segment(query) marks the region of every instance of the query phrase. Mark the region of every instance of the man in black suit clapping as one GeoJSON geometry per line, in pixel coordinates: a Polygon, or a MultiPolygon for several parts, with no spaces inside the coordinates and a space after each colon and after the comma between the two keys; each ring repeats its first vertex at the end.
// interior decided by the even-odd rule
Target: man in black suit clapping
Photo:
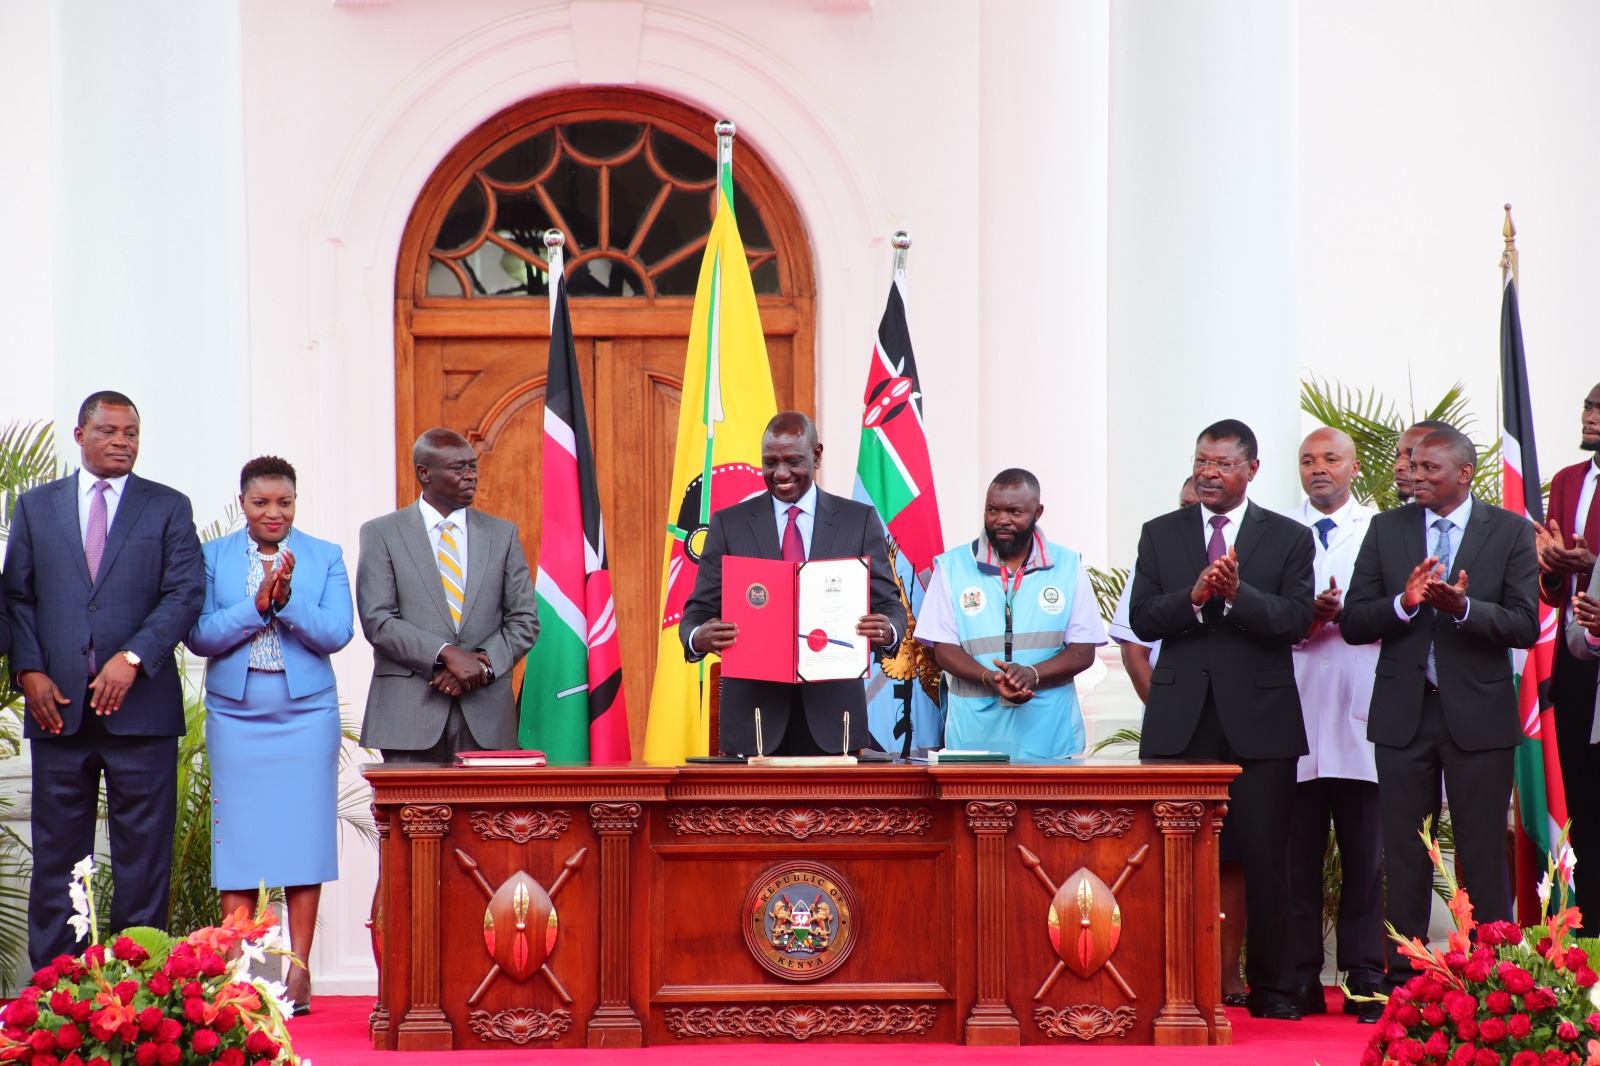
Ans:
{"type": "MultiPolygon", "coordinates": [[[[1381,641],[1367,735],[1375,745],[1387,883],[1386,918],[1401,935],[1426,940],[1431,906],[1432,865],[1418,834],[1428,816],[1436,828],[1441,806],[1441,780],[1449,795],[1458,861],[1479,922],[1511,919],[1505,836],[1515,748],[1523,740],[1509,650],[1533,645],[1538,633],[1538,567],[1533,524],[1470,495],[1477,457],[1472,441],[1452,427],[1432,431],[1415,446],[1411,459],[1412,504],[1374,516],[1358,558],[1341,621],[1341,634],[1352,645],[1381,641]]],[[[1413,975],[1409,965],[1390,942],[1387,983],[1396,987],[1413,975]]]]}
{"type": "Polygon", "coordinates": [[[1245,492],[1259,468],[1256,437],[1246,424],[1230,418],[1207,427],[1197,440],[1193,470],[1200,506],[1177,510],[1146,522],[1141,535],[1130,606],[1131,627],[1140,640],[1162,640],[1161,656],[1152,672],[1142,734],[1141,756],[1239,763],[1243,770],[1233,783],[1222,845],[1222,859],[1242,864],[1248,908],[1248,1006],[1253,1016],[1296,1021],[1301,1017],[1292,1000],[1294,982],[1287,946],[1289,812],[1296,780],[1296,759],[1308,751],[1290,648],[1307,634],[1313,617],[1315,545],[1309,528],[1248,501],[1245,492]]]}

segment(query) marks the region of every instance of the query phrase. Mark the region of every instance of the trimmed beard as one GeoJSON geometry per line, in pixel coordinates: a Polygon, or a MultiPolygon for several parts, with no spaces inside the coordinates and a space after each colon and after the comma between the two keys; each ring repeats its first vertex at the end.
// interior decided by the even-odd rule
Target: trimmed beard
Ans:
{"type": "Polygon", "coordinates": [[[1580,440],[1580,450],[1592,452],[1600,452],[1600,440],[1592,442],[1584,441],[1580,440]]]}

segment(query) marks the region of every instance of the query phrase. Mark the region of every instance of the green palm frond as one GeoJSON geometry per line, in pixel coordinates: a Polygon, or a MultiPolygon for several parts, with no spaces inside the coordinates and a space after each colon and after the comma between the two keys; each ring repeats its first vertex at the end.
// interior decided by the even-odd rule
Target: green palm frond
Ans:
{"type": "Polygon", "coordinates": [[[1132,746],[1136,751],[1142,740],[1142,733],[1139,729],[1127,728],[1118,730],[1096,742],[1088,751],[1089,756],[1097,755],[1109,748],[1117,746],[1132,746]]]}
{"type": "MultiPolygon", "coordinates": [[[[8,826],[0,825],[0,995],[9,997],[13,992],[12,981],[16,974],[29,972],[27,947],[28,939],[27,911],[28,889],[32,871],[31,850],[23,839],[8,826]]],[[[9,797],[0,796],[0,813],[7,814],[14,809],[14,801],[9,797]]]]}
{"type": "Polygon", "coordinates": [[[6,536],[17,499],[23,492],[60,476],[54,445],[54,424],[48,421],[13,421],[0,426],[0,540],[6,536]]]}
{"type": "Polygon", "coordinates": [[[1086,567],[1098,607],[1104,621],[1109,625],[1115,614],[1116,608],[1131,571],[1126,568],[1101,569],[1094,567],[1086,567]]]}

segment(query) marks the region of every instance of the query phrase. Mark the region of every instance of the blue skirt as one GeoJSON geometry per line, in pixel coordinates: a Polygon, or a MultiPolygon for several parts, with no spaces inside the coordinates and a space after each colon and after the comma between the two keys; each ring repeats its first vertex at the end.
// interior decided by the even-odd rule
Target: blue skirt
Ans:
{"type": "Polygon", "coordinates": [[[242,702],[208,691],[206,736],[211,769],[213,806],[212,885],[223,890],[255,890],[262,881],[268,888],[317,884],[337,879],[336,819],[338,755],[341,739],[337,692],[335,687],[298,699],[290,697],[285,673],[250,670],[242,702]]]}

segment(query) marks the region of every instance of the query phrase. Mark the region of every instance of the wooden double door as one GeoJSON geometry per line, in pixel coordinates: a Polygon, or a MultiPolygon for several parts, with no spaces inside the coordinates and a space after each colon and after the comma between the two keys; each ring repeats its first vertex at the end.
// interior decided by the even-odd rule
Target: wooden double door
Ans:
{"type": "MultiPolygon", "coordinates": [[[[486,121],[443,159],[416,200],[398,255],[395,289],[397,503],[404,505],[417,498],[410,449],[420,432],[441,425],[467,435],[481,455],[478,508],[517,522],[531,568],[536,568],[540,533],[544,390],[549,352],[549,276],[543,236],[552,228],[565,234],[565,276],[580,374],[592,435],[617,613],[633,751],[641,752],[659,633],[660,574],[668,513],[677,514],[671,481],[681,389],[696,280],[716,201],[715,118],[679,101],[633,89],[565,90],[523,102],[486,121]]],[[[782,182],[753,149],[741,142],[733,150],[734,201],[759,304],[778,406],[811,411],[814,393],[814,283],[804,226],[782,182]]]]}

